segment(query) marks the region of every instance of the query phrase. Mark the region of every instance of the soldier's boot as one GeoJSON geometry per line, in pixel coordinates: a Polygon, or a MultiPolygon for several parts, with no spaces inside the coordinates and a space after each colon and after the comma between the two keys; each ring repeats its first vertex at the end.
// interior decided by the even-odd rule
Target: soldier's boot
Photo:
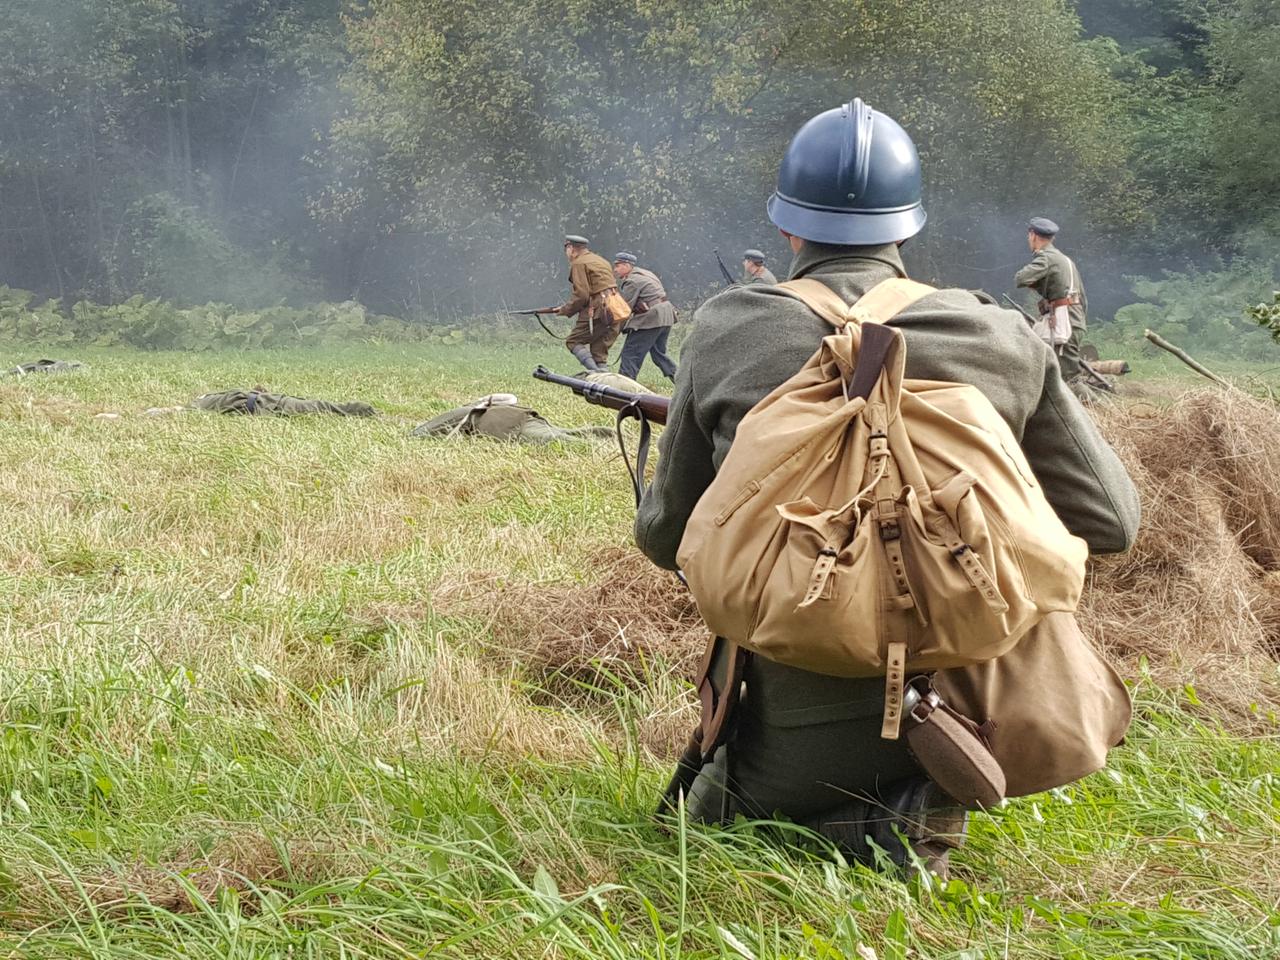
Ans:
{"type": "Polygon", "coordinates": [[[605,368],[601,368],[596,362],[592,356],[588,347],[582,344],[576,344],[570,347],[570,351],[588,371],[595,372],[601,372],[605,368]]]}
{"type": "Polygon", "coordinates": [[[963,844],[967,815],[928,778],[912,778],[892,784],[884,790],[881,803],[854,799],[829,811],[808,825],[835,844],[845,856],[867,864],[875,863],[874,846],[883,850],[893,864],[912,875],[919,868],[946,880],[949,873],[949,852],[963,844]]]}
{"type": "Polygon", "coordinates": [[[929,778],[920,777],[895,782],[882,792],[882,813],[888,814],[873,821],[869,833],[876,843],[890,851],[895,863],[906,868],[909,876],[920,870],[934,874],[944,881],[949,877],[949,853],[963,844],[967,825],[967,814],[929,778]],[[914,857],[908,856],[903,839],[908,842],[914,857]]]}

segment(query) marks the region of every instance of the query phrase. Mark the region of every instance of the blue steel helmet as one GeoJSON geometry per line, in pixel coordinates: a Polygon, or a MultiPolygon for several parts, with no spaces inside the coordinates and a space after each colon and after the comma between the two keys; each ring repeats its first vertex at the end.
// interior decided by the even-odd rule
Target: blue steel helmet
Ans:
{"type": "Polygon", "coordinates": [[[893,119],[857,99],[811,118],[793,137],[779,170],[777,189],[766,205],[769,219],[783,231],[806,240],[834,245],[877,245],[904,240],[920,232],[927,218],[921,203],[921,172],[918,154],[910,137],[893,119]]]}

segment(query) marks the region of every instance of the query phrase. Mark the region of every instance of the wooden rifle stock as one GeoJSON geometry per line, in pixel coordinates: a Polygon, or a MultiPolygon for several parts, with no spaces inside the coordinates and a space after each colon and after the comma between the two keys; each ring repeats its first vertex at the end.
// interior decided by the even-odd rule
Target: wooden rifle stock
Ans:
{"type": "Polygon", "coordinates": [[[670,398],[655,394],[639,394],[554,373],[539,365],[533,372],[533,378],[567,387],[587,401],[613,410],[637,412],[650,422],[662,425],[666,424],[670,398]]]}

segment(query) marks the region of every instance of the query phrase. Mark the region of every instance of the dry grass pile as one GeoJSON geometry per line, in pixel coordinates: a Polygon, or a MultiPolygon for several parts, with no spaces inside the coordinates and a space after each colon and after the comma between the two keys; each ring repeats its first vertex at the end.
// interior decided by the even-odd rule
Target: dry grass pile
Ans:
{"type": "Polygon", "coordinates": [[[1275,660],[1280,652],[1280,414],[1274,405],[1237,392],[1213,389],[1188,393],[1167,407],[1136,404],[1100,409],[1097,414],[1103,430],[1123,458],[1141,492],[1144,514],[1138,541],[1130,554],[1096,561],[1080,619],[1104,647],[1132,668],[1145,656],[1157,681],[1170,685],[1193,684],[1201,699],[1241,717],[1255,712],[1254,704],[1273,707],[1280,701],[1275,660]]]}
{"type": "Polygon", "coordinates": [[[485,618],[486,628],[503,652],[547,676],[592,680],[605,673],[627,677],[641,676],[649,662],[660,661],[691,675],[708,637],[690,595],[671,573],[655,567],[634,548],[609,547],[594,554],[588,564],[595,577],[588,583],[499,583],[492,577],[478,575],[440,589],[434,595],[435,606],[442,611],[485,618]]]}

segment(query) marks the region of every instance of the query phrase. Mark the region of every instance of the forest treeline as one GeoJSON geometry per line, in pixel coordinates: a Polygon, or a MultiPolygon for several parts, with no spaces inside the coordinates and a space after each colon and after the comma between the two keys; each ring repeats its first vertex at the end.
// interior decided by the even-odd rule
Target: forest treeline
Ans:
{"type": "Polygon", "coordinates": [[[566,231],[586,233],[607,253],[624,246],[643,256],[685,300],[715,285],[714,247],[732,261],[744,246],[761,246],[785,263],[784,248],[762,214],[781,151],[799,122],[857,94],[900,120],[918,141],[925,169],[929,227],[907,252],[920,277],[1002,291],[1025,254],[1023,224],[1035,212],[1063,223],[1063,245],[1082,262],[1096,311],[1105,316],[1135,298],[1129,276],[1145,274],[1156,304],[1179,283],[1262,299],[1275,279],[1273,244],[1280,222],[1280,102],[1273,70],[1280,57],[1280,5],[1264,0],[609,0],[5,0],[0,39],[0,282],[63,300],[116,303],[138,294],[188,305],[221,300],[244,308],[351,300],[397,316],[454,316],[555,302],[566,287],[558,237],[566,231]]]}

